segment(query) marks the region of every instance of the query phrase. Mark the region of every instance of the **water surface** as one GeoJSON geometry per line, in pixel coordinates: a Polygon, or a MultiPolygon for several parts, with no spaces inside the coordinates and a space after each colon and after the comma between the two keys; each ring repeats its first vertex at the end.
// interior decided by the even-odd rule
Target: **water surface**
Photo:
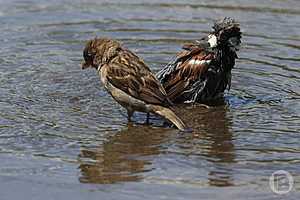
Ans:
{"type": "Polygon", "coordinates": [[[269,177],[276,170],[287,170],[293,175],[295,183],[293,191],[286,195],[283,199],[299,199],[300,193],[300,62],[300,2],[296,0],[279,1],[275,0],[265,0],[195,1],[110,1],[50,0],[6,1],[0,0],[0,39],[1,43],[0,56],[0,188],[1,200],[22,199],[205,199],[282,199],[269,189],[269,177]],[[151,126],[144,125],[145,114],[135,114],[135,124],[128,124],[124,110],[112,100],[102,87],[94,70],[82,71],[79,66],[85,41],[96,36],[107,36],[117,39],[144,59],[155,73],[173,57],[183,43],[199,39],[209,31],[213,21],[230,15],[240,22],[243,33],[243,45],[233,75],[232,89],[225,96],[225,104],[208,108],[197,106],[179,106],[177,111],[194,131],[183,134],[174,129],[163,126],[163,120],[152,115],[151,126]]]}

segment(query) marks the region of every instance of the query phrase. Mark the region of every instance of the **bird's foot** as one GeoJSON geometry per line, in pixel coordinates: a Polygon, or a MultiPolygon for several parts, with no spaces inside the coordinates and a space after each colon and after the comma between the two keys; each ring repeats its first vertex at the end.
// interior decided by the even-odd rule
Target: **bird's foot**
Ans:
{"type": "Polygon", "coordinates": [[[130,110],[127,110],[128,118],[127,117],[128,121],[128,122],[132,122],[131,117],[132,117],[134,112],[130,110]]]}

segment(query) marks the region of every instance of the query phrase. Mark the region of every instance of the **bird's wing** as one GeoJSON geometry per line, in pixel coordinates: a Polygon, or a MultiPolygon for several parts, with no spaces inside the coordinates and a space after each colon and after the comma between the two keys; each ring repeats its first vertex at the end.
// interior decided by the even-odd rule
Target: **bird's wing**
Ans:
{"type": "Polygon", "coordinates": [[[155,76],[141,59],[128,50],[124,50],[120,55],[113,60],[108,64],[109,66],[107,69],[107,78],[109,82],[119,89],[125,92],[129,95],[150,104],[162,105],[168,107],[172,104],[171,103],[167,96],[166,92],[160,83],[155,76]]]}
{"type": "Polygon", "coordinates": [[[157,74],[158,79],[160,80],[166,91],[170,100],[174,101],[184,93],[190,89],[191,85],[203,77],[207,71],[209,66],[214,58],[214,52],[208,50],[200,44],[194,43],[196,44],[187,44],[183,46],[184,50],[178,53],[175,59],[157,74]]]}

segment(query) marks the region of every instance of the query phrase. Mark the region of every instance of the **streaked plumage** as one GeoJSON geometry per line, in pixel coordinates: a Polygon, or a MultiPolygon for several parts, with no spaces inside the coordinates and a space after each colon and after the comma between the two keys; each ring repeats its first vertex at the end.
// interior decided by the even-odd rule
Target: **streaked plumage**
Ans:
{"type": "Polygon", "coordinates": [[[193,43],[185,44],[182,51],[178,53],[175,59],[168,64],[157,74],[157,78],[159,79],[166,91],[171,101],[175,103],[184,103],[182,102],[192,103],[196,102],[205,103],[214,100],[223,95],[226,87],[229,91],[231,83],[231,71],[235,64],[235,60],[237,56],[236,52],[241,42],[241,34],[239,24],[230,18],[224,18],[224,19],[215,23],[213,27],[213,31],[206,37],[193,43]]]}
{"type": "Polygon", "coordinates": [[[175,114],[170,108],[172,104],[168,98],[164,89],[153,73],[150,70],[143,60],[127,49],[123,48],[119,42],[105,38],[97,38],[87,42],[86,46],[83,52],[84,61],[82,65],[82,69],[89,67],[96,68],[100,76],[102,82],[107,90],[118,103],[127,109],[129,121],[134,111],[137,111],[149,113],[155,113],[164,117],[174,123],[180,130],[184,130],[185,126],[184,124],[175,114]]]}

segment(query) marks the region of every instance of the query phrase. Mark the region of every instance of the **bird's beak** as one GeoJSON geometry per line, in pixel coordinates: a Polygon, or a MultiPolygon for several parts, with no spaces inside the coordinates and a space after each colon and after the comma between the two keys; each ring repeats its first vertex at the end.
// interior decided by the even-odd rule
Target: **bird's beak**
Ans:
{"type": "Polygon", "coordinates": [[[86,61],[82,61],[81,65],[81,69],[85,69],[91,66],[89,65],[91,64],[84,62],[86,61]]]}

